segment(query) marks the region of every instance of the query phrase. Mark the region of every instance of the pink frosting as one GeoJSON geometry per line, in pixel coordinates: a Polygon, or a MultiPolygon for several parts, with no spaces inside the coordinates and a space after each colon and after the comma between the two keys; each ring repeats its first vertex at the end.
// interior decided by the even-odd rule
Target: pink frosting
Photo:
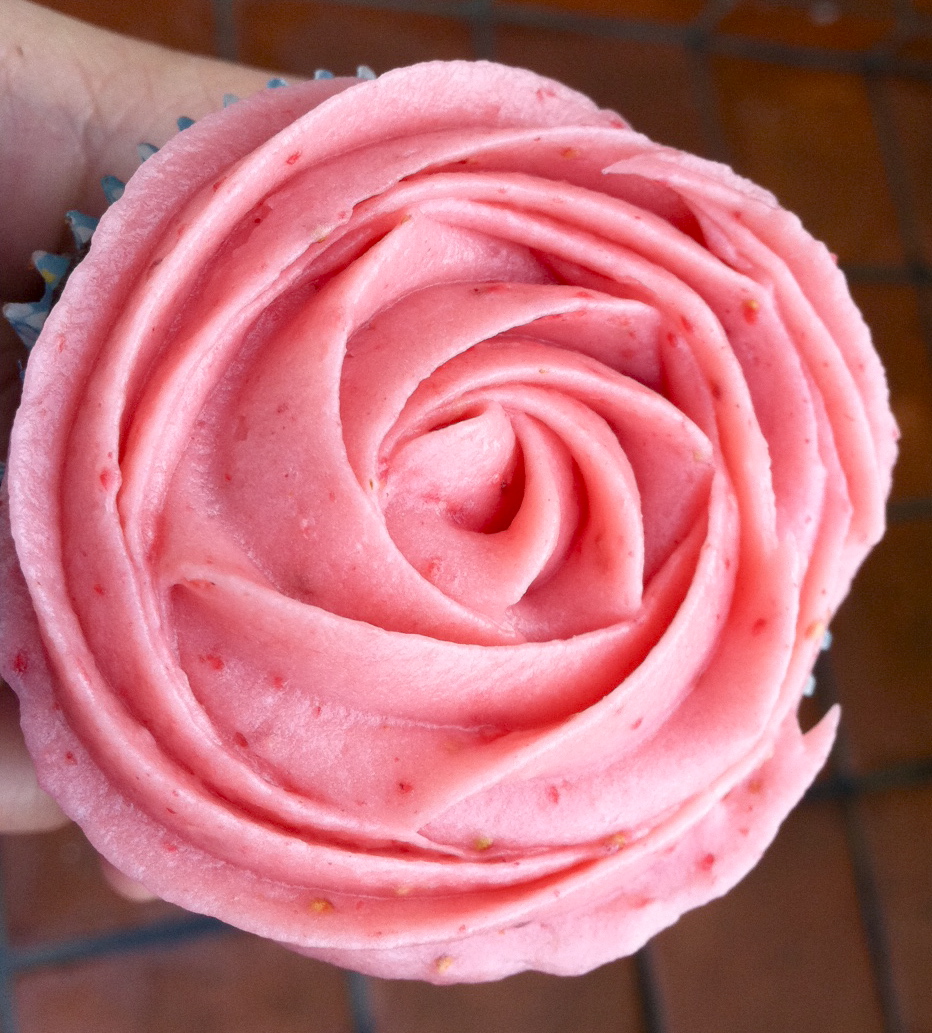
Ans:
{"type": "Polygon", "coordinates": [[[268,91],[201,121],[144,164],[105,219],[31,356],[3,501],[1,668],[21,696],[26,734],[43,782],[112,863],[162,896],[331,961],[371,973],[446,982],[494,979],[526,968],[577,974],[633,950],[685,911],[723,893],[751,868],[828,755],[837,714],[803,736],[795,713],[825,629],[866,552],[881,534],[896,437],[882,369],[834,259],[771,196],[722,167],[652,143],[577,93],[527,72],[484,63],[432,63],[392,72],[375,81],[333,80],[268,91]]]}

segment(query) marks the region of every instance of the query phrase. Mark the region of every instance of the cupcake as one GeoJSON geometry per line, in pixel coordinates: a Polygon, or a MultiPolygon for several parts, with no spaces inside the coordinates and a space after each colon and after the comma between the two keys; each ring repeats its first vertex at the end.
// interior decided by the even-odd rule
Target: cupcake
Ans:
{"type": "Polygon", "coordinates": [[[42,330],[29,361],[2,500],[0,666],[21,699],[25,733],[43,784],[112,864],[159,895],[325,960],[375,975],[445,982],[492,980],[527,968],[574,975],[633,951],[684,912],[725,892],[753,866],[828,756],[837,712],[803,735],[796,713],[829,622],[866,553],[881,535],[896,438],[883,371],[834,259],[773,197],[723,167],[653,143],[579,94],[532,73],[487,63],[437,62],[394,71],[374,80],[328,78],[264,92],[200,120],[146,160],[107,213],[42,330]]]}

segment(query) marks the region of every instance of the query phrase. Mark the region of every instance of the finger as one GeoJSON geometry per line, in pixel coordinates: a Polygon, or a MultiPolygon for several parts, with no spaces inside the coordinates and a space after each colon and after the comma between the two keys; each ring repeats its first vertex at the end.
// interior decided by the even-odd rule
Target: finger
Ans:
{"type": "Polygon", "coordinates": [[[139,164],[135,145],[143,141],[159,146],[177,131],[177,118],[183,114],[195,119],[221,106],[224,93],[247,95],[266,85],[269,73],[199,56],[177,52],[114,34],[21,0],[0,0],[0,65],[4,72],[4,88],[0,95],[0,197],[15,198],[0,221],[0,292],[5,300],[25,296],[39,282],[27,265],[34,249],[58,250],[65,242],[63,214],[73,207],[98,216],[106,204],[99,180],[107,173],[126,180],[139,164]]]}
{"type": "Polygon", "coordinates": [[[143,903],[158,899],[155,895],[150,892],[146,887],[126,875],[101,856],[99,859],[102,873],[105,880],[117,894],[133,902],[143,903]]]}
{"type": "Polygon", "coordinates": [[[27,833],[53,830],[67,823],[68,819],[53,800],[38,785],[33,767],[19,727],[18,706],[12,691],[0,681],[0,833],[27,833]]]}

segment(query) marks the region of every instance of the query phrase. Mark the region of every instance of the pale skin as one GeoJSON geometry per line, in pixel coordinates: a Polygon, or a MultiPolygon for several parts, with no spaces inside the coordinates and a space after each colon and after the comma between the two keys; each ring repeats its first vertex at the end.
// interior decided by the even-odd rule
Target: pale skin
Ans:
{"type": "MultiPolygon", "coordinates": [[[[21,0],[0,0],[0,242],[0,302],[28,300],[41,294],[40,281],[28,263],[33,250],[59,250],[67,239],[63,214],[73,208],[98,216],[106,204],[99,183],[105,173],[127,179],[138,165],[135,145],[144,141],[159,146],[175,133],[177,116],[196,118],[219,107],[225,92],[246,96],[265,86],[270,73],[164,49],[103,31],[21,0]]],[[[34,832],[55,829],[68,821],[56,805],[40,788],[19,730],[17,704],[10,689],[0,683],[0,832],[34,832]]],[[[5,455],[19,389],[17,363],[24,353],[12,330],[0,319],[0,454],[5,455]]],[[[146,892],[105,865],[107,877],[126,896],[145,898],[146,892]]]]}

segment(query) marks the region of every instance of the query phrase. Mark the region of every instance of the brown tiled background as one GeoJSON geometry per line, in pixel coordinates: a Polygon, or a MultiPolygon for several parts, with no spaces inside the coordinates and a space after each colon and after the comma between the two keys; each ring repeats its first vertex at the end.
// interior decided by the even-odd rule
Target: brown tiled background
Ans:
{"type": "Polygon", "coordinates": [[[346,74],[365,62],[377,71],[427,58],[491,57],[554,75],[624,113],[636,127],[663,141],[727,161],[775,191],[840,257],[889,369],[895,411],[904,433],[887,537],[869,561],[833,627],[835,645],[820,661],[816,698],[805,705],[811,720],[837,699],[845,707],[842,733],[829,769],[788,822],[759,868],[728,897],[687,916],[638,955],[574,981],[527,974],[494,985],[442,989],[351,977],[164,904],[132,905],[115,897],[101,881],[93,854],[74,829],[2,842],[3,921],[0,925],[0,1032],[9,1033],[564,1033],[932,1033],[932,300],[932,0],[385,0],[379,3],[288,0],[49,0],[48,6],[147,39],[307,76],[321,66],[346,74]]]}

